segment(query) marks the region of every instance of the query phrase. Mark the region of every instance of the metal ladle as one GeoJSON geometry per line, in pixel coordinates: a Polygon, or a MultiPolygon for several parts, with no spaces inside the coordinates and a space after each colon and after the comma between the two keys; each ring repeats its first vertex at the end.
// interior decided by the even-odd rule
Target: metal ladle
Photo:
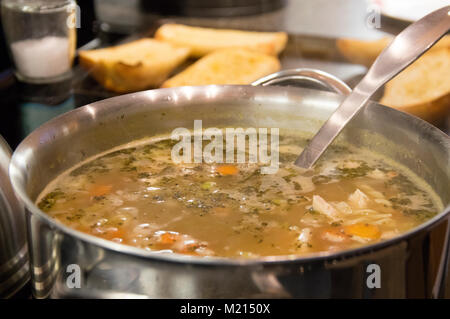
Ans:
{"type": "Polygon", "coordinates": [[[429,14],[409,26],[396,36],[392,42],[382,51],[364,77],[356,86],[350,95],[347,96],[337,109],[319,130],[296,160],[294,164],[306,169],[311,168],[314,164],[342,130],[359,111],[363,108],[370,98],[378,89],[417,59],[445,34],[450,30],[450,6],[446,6],[429,14]]]}

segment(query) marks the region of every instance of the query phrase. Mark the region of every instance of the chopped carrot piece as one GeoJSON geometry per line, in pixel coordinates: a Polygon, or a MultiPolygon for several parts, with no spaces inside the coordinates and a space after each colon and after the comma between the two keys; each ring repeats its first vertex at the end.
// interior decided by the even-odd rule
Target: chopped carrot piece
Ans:
{"type": "Polygon", "coordinates": [[[216,169],[217,172],[222,175],[236,175],[238,172],[239,171],[237,167],[233,165],[221,165],[223,166],[218,166],[216,169]]]}
{"type": "Polygon", "coordinates": [[[389,171],[387,174],[389,178],[392,178],[398,176],[398,173],[394,171],[389,171]]]}
{"type": "Polygon", "coordinates": [[[159,242],[162,244],[172,244],[176,242],[179,236],[177,233],[171,233],[167,232],[160,235],[159,242]]]}
{"type": "Polygon", "coordinates": [[[194,253],[195,249],[196,249],[201,246],[196,242],[189,241],[189,243],[184,243],[182,249],[181,248],[180,252],[185,253],[194,253]]]}
{"type": "Polygon", "coordinates": [[[94,185],[94,186],[90,188],[89,192],[91,195],[92,196],[103,196],[109,193],[112,189],[112,185],[94,185]]]}
{"type": "Polygon", "coordinates": [[[105,239],[111,240],[115,238],[121,238],[123,239],[125,235],[125,232],[121,229],[113,229],[105,232],[105,233],[99,236],[105,239]]]}
{"type": "Polygon", "coordinates": [[[366,224],[362,223],[359,223],[351,225],[345,227],[345,233],[346,233],[350,235],[356,236],[368,239],[376,239],[380,238],[381,234],[381,233],[378,227],[374,225],[366,224]]]}

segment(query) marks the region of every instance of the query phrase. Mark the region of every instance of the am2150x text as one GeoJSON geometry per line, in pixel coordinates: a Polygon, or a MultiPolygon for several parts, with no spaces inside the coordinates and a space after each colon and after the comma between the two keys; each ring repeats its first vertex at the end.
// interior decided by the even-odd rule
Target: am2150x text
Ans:
{"type": "Polygon", "coordinates": [[[224,307],[224,313],[237,314],[262,314],[264,313],[269,314],[270,312],[270,304],[252,304],[254,303],[248,304],[233,303],[231,304],[225,304],[224,307]]]}

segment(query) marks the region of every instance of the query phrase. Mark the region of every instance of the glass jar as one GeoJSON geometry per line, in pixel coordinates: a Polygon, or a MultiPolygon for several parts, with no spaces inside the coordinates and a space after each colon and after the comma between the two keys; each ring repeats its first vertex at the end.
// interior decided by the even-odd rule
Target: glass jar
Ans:
{"type": "Polygon", "coordinates": [[[3,28],[14,65],[15,72],[20,81],[32,83],[49,83],[58,81],[68,78],[71,74],[71,70],[76,48],[76,20],[78,9],[75,1],[71,0],[2,0],[1,5],[1,11],[3,28]]]}

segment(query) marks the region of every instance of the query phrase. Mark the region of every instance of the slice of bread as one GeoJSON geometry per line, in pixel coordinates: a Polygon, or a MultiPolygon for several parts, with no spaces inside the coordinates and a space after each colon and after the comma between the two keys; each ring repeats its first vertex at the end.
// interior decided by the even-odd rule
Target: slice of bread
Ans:
{"type": "MultiPolygon", "coordinates": [[[[336,41],[336,45],[340,53],[350,62],[363,65],[370,67],[375,60],[385,47],[392,41],[392,37],[385,37],[378,40],[372,41],[366,41],[362,40],[352,39],[343,38],[336,41]]],[[[432,47],[429,51],[433,51],[441,48],[450,47],[450,36],[445,36],[432,47]]]]}
{"type": "Polygon", "coordinates": [[[347,39],[343,38],[336,41],[336,45],[340,53],[349,61],[356,64],[360,64],[369,67],[381,52],[392,40],[392,38],[385,37],[375,41],[367,41],[352,39],[347,39]]]}
{"type": "Polygon", "coordinates": [[[441,124],[450,113],[450,48],[443,48],[430,51],[425,54],[396,77],[386,84],[384,94],[379,103],[410,113],[437,125],[441,124]]]}
{"type": "Polygon", "coordinates": [[[198,85],[221,84],[249,84],[262,77],[277,71],[280,69],[280,62],[276,57],[245,49],[222,49],[209,54],[199,60],[182,72],[176,75],[163,83],[162,87],[191,86],[198,85]]]}
{"type": "Polygon", "coordinates": [[[131,92],[159,86],[170,74],[174,69],[187,59],[189,55],[189,48],[176,47],[168,43],[152,39],[146,38],[113,47],[79,52],[80,64],[91,71],[91,75],[102,85],[108,89],[120,93],[131,92]]]}
{"type": "Polygon", "coordinates": [[[217,29],[197,27],[175,24],[165,24],[156,31],[155,38],[160,40],[169,42],[176,45],[190,48],[192,57],[200,57],[219,49],[230,48],[245,48],[271,55],[277,55],[285,48],[287,40],[287,34],[283,32],[255,32],[224,29],[217,29]]]}

